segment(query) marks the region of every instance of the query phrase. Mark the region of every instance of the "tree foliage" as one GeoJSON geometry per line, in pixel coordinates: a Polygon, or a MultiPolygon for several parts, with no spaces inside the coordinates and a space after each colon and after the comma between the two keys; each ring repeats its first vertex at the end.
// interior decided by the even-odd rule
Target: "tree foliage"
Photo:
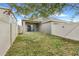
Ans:
{"type": "Polygon", "coordinates": [[[57,13],[60,14],[64,11],[63,8],[65,8],[67,6],[71,6],[73,10],[74,8],[76,10],[75,15],[78,15],[79,13],[79,4],[74,4],[60,3],[37,3],[39,4],[35,3],[30,3],[32,4],[28,3],[22,3],[24,4],[20,3],[16,4],[18,3],[9,3],[11,4],[7,4],[9,5],[11,10],[14,8],[16,9],[16,13],[20,15],[26,15],[27,17],[28,14],[32,14],[31,17],[31,18],[34,17],[47,17],[53,14],[53,15],[57,13]]]}

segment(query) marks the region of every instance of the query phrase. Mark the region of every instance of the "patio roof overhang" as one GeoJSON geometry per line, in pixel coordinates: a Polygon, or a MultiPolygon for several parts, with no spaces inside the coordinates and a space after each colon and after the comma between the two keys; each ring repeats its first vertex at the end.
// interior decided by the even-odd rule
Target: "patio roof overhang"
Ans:
{"type": "Polygon", "coordinates": [[[24,21],[26,24],[40,24],[42,22],[38,21],[28,20],[22,20],[22,25],[24,21]]]}

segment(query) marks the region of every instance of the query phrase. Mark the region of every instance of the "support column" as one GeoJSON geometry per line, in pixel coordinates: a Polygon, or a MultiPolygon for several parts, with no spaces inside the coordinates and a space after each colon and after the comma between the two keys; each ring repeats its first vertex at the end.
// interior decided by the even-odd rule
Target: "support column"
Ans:
{"type": "Polygon", "coordinates": [[[25,22],[23,22],[23,33],[27,32],[27,24],[26,26],[25,22]]]}

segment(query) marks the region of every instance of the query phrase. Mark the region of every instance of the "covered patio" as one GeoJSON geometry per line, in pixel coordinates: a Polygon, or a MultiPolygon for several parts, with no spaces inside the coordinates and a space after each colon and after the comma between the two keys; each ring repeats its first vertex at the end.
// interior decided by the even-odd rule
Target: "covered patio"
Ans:
{"type": "Polygon", "coordinates": [[[39,27],[40,23],[39,21],[35,21],[27,20],[22,20],[23,31],[26,32],[35,32],[39,31],[39,27]]]}

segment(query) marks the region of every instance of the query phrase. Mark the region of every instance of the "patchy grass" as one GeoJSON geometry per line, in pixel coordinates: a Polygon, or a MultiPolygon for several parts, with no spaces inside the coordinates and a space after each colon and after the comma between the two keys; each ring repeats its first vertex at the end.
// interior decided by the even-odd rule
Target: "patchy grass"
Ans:
{"type": "Polygon", "coordinates": [[[8,51],[6,54],[6,56],[53,56],[54,54],[54,56],[58,55],[59,56],[63,56],[64,54],[64,56],[79,55],[79,42],[75,41],[69,40],[59,37],[53,35],[49,35],[37,32],[31,32],[21,35],[18,36],[12,46],[8,51]]]}

